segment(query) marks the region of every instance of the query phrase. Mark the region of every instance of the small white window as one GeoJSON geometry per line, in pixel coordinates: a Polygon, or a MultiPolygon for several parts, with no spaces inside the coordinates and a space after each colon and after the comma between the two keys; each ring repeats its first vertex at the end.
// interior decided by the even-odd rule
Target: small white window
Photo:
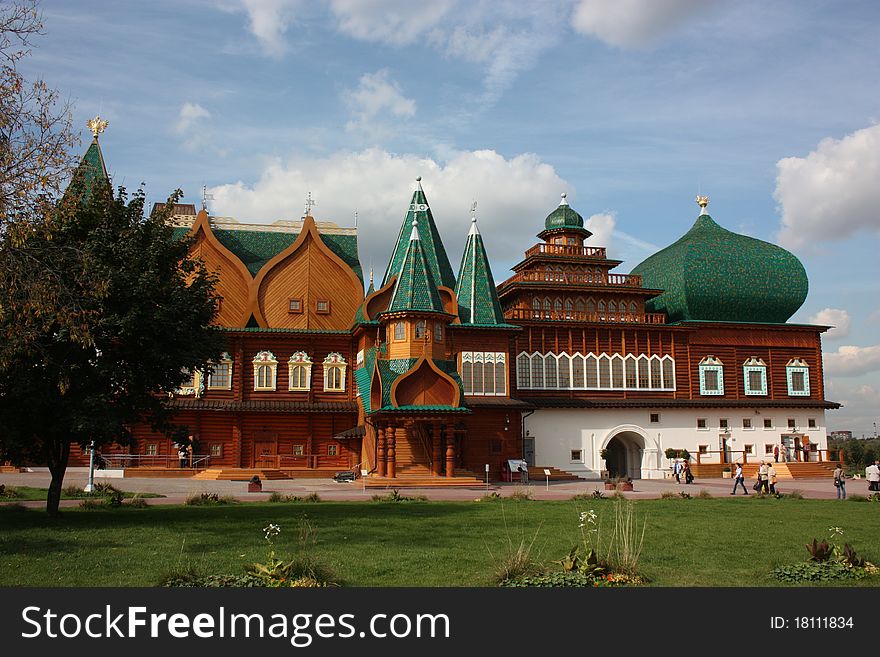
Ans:
{"type": "Polygon", "coordinates": [[[228,353],[224,352],[219,362],[212,364],[207,379],[207,385],[208,389],[218,389],[227,390],[231,389],[232,377],[232,361],[228,353]]]}
{"type": "Polygon", "coordinates": [[[742,428],[745,430],[751,430],[753,429],[752,422],[751,418],[743,418],[742,423],[742,428]]]}
{"type": "Polygon", "coordinates": [[[721,418],[720,420],[719,418],[719,426],[722,432],[727,432],[729,428],[728,421],[729,420],[725,418],[721,418]]]}
{"type": "Polygon", "coordinates": [[[222,457],[222,444],[211,444],[210,447],[210,456],[215,457],[222,457]]]}
{"type": "Polygon", "coordinates": [[[773,428],[773,420],[770,418],[764,418],[763,421],[763,426],[765,430],[772,430],[773,428]]]}
{"type": "Polygon", "coordinates": [[[817,423],[815,418],[808,418],[808,429],[817,429],[817,423]]]}
{"type": "Polygon", "coordinates": [[[327,391],[341,392],[345,390],[345,376],[347,365],[343,356],[337,352],[332,352],[325,358],[323,363],[324,371],[324,390],[327,391]]]}
{"type": "Polygon", "coordinates": [[[708,427],[706,418],[698,418],[696,422],[698,431],[699,430],[706,430],[708,427]]]}
{"type": "Polygon", "coordinates": [[[570,462],[582,462],[582,450],[578,449],[574,449],[570,451],[570,462]]]}

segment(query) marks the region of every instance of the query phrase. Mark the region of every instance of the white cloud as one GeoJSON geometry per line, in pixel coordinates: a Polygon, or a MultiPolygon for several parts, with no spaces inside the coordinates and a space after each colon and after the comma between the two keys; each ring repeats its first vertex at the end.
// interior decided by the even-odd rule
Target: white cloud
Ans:
{"type": "Polygon", "coordinates": [[[300,218],[307,191],[311,191],[318,204],[312,212],[317,220],[333,221],[342,226],[354,225],[354,211],[358,212],[361,261],[366,271],[372,262],[380,279],[412,195],[415,177],[421,175],[423,185],[452,264],[456,270],[470,223],[470,203],[477,199],[479,224],[492,263],[496,282],[509,276],[503,267],[521,259],[525,249],[535,242],[534,235],[543,229],[544,218],[555,207],[560,191],[571,188],[550,166],[531,153],[506,158],[491,150],[457,152],[444,162],[410,154],[395,154],[373,147],[359,152],[339,152],[320,159],[293,158],[286,162],[273,161],[264,170],[259,180],[250,185],[239,182],[219,186],[210,190],[214,197],[213,208],[217,214],[231,215],[243,222],[266,222],[281,218],[300,218]]]}
{"type": "Polygon", "coordinates": [[[595,37],[610,45],[626,48],[649,46],[690,19],[700,8],[705,8],[708,3],[704,0],[615,0],[611,2],[607,0],[580,0],[571,17],[571,25],[577,32],[595,37]]]}
{"type": "Polygon", "coordinates": [[[831,340],[841,339],[848,336],[850,331],[850,317],[847,311],[842,309],[824,308],[807,320],[812,324],[830,326],[834,327],[825,333],[824,337],[831,340]]]}
{"type": "Polygon", "coordinates": [[[187,102],[181,106],[179,113],[178,120],[175,125],[175,132],[180,135],[185,135],[198,123],[203,120],[212,118],[210,112],[199,104],[187,102]]]}
{"type": "Polygon", "coordinates": [[[330,7],[338,22],[339,31],[360,40],[398,45],[407,45],[413,43],[440,22],[456,6],[456,0],[436,0],[416,6],[409,0],[330,0],[330,7]]]}
{"type": "Polygon", "coordinates": [[[287,51],[287,45],[284,36],[293,18],[293,10],[298,4],[297,0],[241,0],[245,11],[248,16],[248,29],[257,39],[262,47],[265,54],[274,57],[280,57],[287,51]]]}
{"type": "Polygon", "coordinates": [[[360,130],[372,131],[378,128],[374,123],[378,117],[381,122],[382,115],[388,114],[397,119],[409,118],[415,115],[416,109],[415,101],[403,95],[398,84],[389,78],[389,73],[386,68],[371,74],[364,74],[360,79],[357,89],[345,91],[343,97],[354,118],[346,126],[347,131],[360,130]]]}
{"type": "Polygon", "coordinates": [[[603,246],[610,250],[616,222],[616,213],[612,212],[604,212],[606,213],[595,214],[589,217],[585,223],[585,227],[593,234],[588,240],[588,245],[603,246]]]}
{"type": "Polygon", "coordinates": [[[880,388],[872,384],[853,384],[829,382],[826,386],[829,393],[827,397],[842,404],[843,408],[829,412],[827,419],[829,430],[852,430],[854,436],[872,436],[875,428],[874,423],[878,421],[877,410],[880,406],[880,388]]]}
{"type": "Polygon", "coordinates": [[[880,176],[880,124],[854,132],[839,140],[828,138],[821,141],[816,149],[804,157],[789,157],[777,161],[777,183],[774,195],[782,210],[782,225],[779,238],[782,243],[794,247],[817,243],[822,240],[836,240],[846,238],[861,230],[880,232],[880,185],[876,184],[880,176]]]}
{"type": "Polygon", "coordinates": [[[824,359],[825,373],[829,376],[845,377],[856,376],[880,370],[880,345],[862,347],[850,345],[839,346],[838,352],[824,352],[824,359]]]}

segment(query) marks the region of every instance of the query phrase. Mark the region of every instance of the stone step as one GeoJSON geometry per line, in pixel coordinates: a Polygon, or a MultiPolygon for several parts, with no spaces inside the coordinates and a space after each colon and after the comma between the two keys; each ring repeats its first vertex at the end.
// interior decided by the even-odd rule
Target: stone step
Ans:
{"type": "Polygon", "coordinates": [[[259,476],[261,480],[272,480],[289,479],[290,477],[283,471],[275,469],[247,468],[237,468],[221,469],[209,468],[195,475],[192,479],[203,480],[248,481],[254,476],[259,476]]]}

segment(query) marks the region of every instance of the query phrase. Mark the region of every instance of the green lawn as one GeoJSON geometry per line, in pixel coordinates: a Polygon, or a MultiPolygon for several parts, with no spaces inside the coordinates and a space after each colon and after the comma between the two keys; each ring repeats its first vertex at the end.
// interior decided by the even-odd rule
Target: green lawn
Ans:
{"type": "MultiPolygon", "coordinates": [[[[561,558],[580,537],[577,512],[594,508],[603,520],[603,532],[610,522],[611,500],[556,502],[530,501],[386,503],[255,503],[210,507],[161,506],[142,509],[93,510],[65,509],[61,518],[53,521],[43,511],[0,508],[0,586],[153,586],[167,573],[192,567],[203,573],[239,573],[246,564],[266,559],[266,546],[261,529],[272,522],[283,528],[276,545],[281,557],[295,549],[299,527],[305,517],[317,531],[316,551],[336,572],[338,581],[350,586],[490,586],[495,560],[505,554],[509,539],[517,544],[538,532],[536,547],[545,563],[561,558]]],[[[842,526],[845,539],[869,560],[880,563],[880,504],[830,500],[725,499],[653,500],[635,502],[636,515],[648,519],[640,570],[656,586],[773,586],[779,583],[768,574],[777,565],[805,560],[807,540],[826,537],[830,526],[842,526]]],[[[878,586],[877,577],[856,582],[860,586],[878,586]]]]}
{"type": "MultiPolygon", "coordinates": [[[[45,501],[47,498],[48,489],[23,486],[6,486],[7,493],[14,491],[12,494],[4,495],[0,495],[0,501],[27,501],[40,500],[45,501]]],[[[77,499],[94,498],[98,499],[106,497],[107,493],[97,492],[90,494],[80,490],[74,495],[72,491],[68,486],[62,492],[61,499],[77,499]]],[[[122,491],[125,498],[130,498],[136,496],[144,498],[156,498],[165,496],[154,493],[135,493],[122,491]]]]}

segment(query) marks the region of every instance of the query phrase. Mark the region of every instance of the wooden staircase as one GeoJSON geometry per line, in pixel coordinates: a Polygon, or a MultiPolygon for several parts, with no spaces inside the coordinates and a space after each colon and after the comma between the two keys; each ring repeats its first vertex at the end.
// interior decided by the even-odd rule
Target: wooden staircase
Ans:
{"type": "Polygon", "coordinates": [[[192,478],[198,480],[248,481],[254,476],[258,476],[262,480],[270,480],[289,479],[290,477],[283,471],[276,469],[252,468],[209,468],[198,473],[192,478]]]}
{"type": "Polygon", "coordinates": [[[549,481],[578,481],[582,479],[575,474],[550,466],[529,466],[528,471],[529,481],[536,481],[545,482],[548,478],[544,472],[545,469],[550,470],[549,481]]]}
{"type": "MultiPolygon", "coordinates": [[[[803,479],[831,477],[836,464],[832,462],[779,462],[772,464],[777,473],[777,479],[782,480],[803,479]]],[[[723,469],[728,466],[733,471],[736,465],[728,464],[691,464],[691,470],[696,478],[721,478],[723,469]]],[[[760,463],[748,463],[743,466],[743,472],[746,479],[756,479],[760,463]]]]}

